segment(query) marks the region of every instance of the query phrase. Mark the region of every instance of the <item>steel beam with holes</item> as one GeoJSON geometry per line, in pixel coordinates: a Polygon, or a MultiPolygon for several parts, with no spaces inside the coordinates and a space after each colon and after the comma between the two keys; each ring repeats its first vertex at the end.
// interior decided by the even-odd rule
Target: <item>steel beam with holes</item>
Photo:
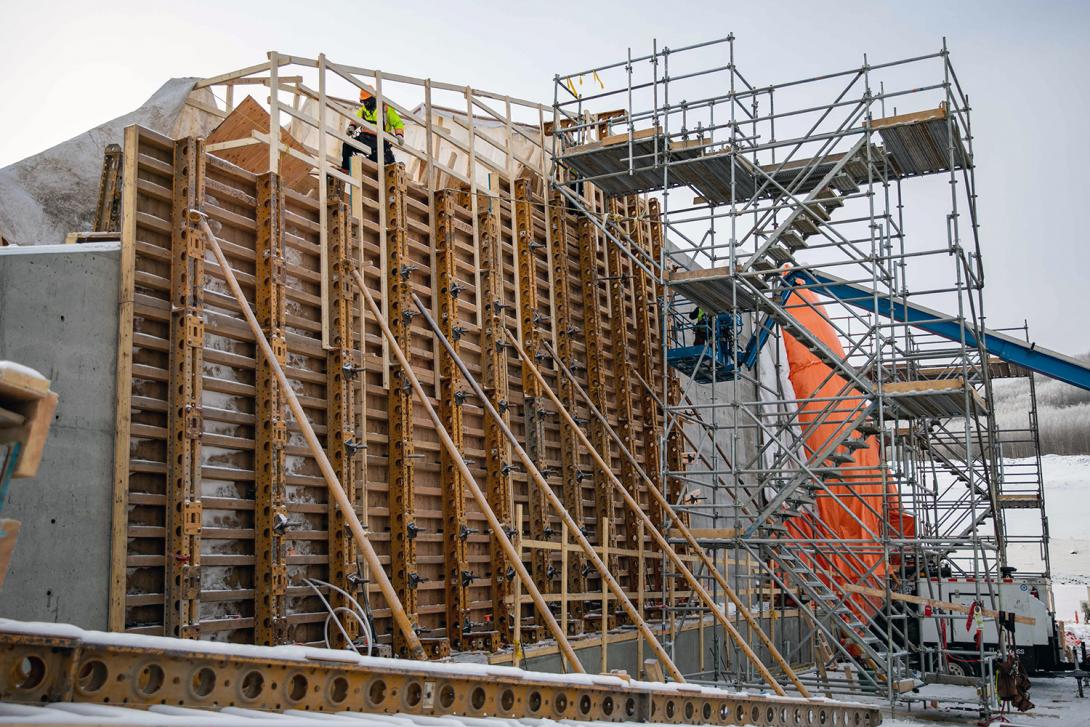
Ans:
{"type": "MultiPolygon", "coordinates": [[[[453,648],[460,650],[467,649],[463,634],[471,629],[466,625],[469,614],[468,587],[475,578],[468,561],[466,540],[469,532],[466,520],[466,501],[465,484],[451,454],[444,450],[440,454],[440,478],[443,520],[443,554],[446,602],[446,632],[453,648]]],[[[456,191],[443,189],[434,194],[435,267],[438,321],[457,352],[460,348],[461,329],[458,310],[458,284],[455,277],[456,265],[455,212],[456,191]]],[[[451,357],[445,353],[440,353],[438,363],[440,380],[439,411],[443,424],[459,452],[464,452],[460,374],[451,357]]]]}
{"type": "MultiPolygon", "coordinates": [[[[481,337],[482,379],[485,390],[506,425],[510,427],[508,366],[503,334],[506,308],[503,292],[503,258],[500,247],[500,216],[494,208],[498,202],[479,192],[477,206],[481,270],[479,294],[483,312],[481,337]]],[[[512,509],[511,450],[498,423],[492,417],[484,417],[484,442],[486,457],[486,492],[489,505],[508,533],[512,533],[512,509]]],[[[511,644],[513,636],[513,621],[511,609],[511,585],[515,572],[500,543],[499,533],[491,533],[489,541],[489,561],[491,565],[491,587],[493,624],[503,644],[511,644]]]]}
{"type": "MultiPolygon", "coordinates": [[[[513,212],[521,336],[524,346],[533,355],[539,355],[541,334],[539,324],[538,295],[536,265],[536,250],[539,244],[535,241],[533,211],[529,179],[516,180],[513,212]]],[[[531,459],[541,469],[545,468],[545,411],[541,404],[542,393],[535,379],[524,367],[520,367],[524,398],[525,448],[531,459]]],[[[547,539],[548,511],[543,494],[531,485],[528,489],[529,536],[532,540],[543,541],[547,539]]],[[[547,550],[537,548],[530,551],[531,571],[538,589],[544,594],[555,591],[548,570],[547,550]]]]}
{"type": "Polygon", "coordinates": [[[204,245],[203,238],[190,222],[186,210],[201,205],[204,195],[204,162],[203,141],[189,138],[175,142],[173,158],[172,218],[175,222],[171,238],[170,388],[168,394],[167,490],[164,625],[166,634],[183,638],[199,638],[200,554],[200,539],[202,527],[202,508],[200,496],[202,418],[204,245]]]}
{"type": "MultiPolygon", "coordinates": [[[[608,411],[605,381],[605,369],[601,314],[595,227],[591,220],[583,218],[578,222],[578,259],[584,322],[584,336],[588,390],[591,400],[601,411],[608,411]]],[[[614,501],[609,483],[604,473],[598,468],[593,468],[595,521],[612,523],[615,515],[614,501]]],[[[610,439],[606,428],[595,418],[590,421],[590,440],[606,460],[610,461],[610,439]]],[[[617,572],[617,556],[610,554],[608,563],[611,571],[617,572]]],[[[603,544],[599,536],[599,546],[603,544]]]]}
{"type": "MultiPolygon", "coordinates": [[[[572,336],[576,332],[571,320],[571,304],[569,251],[571,246],[564,197],[555,192],[548,209],[548,214],[551,275],[555,305],[554,329],[556,333],[557,352],[569,367],[576,367],[572,336]]],[[[572,427],[563,420],[560,424],[560,441],[562,488],[562,502],[578,526],[585,528],[582,487],[583,473],[580,468],[580,448],[572,427]]],[[[581,594],[587,592],[587,579],[584,573],[584,559],[579,552],[571,553],[567,575],[567,593],[581,594]]],[[[577,600],[570,603],[568,611],[571,620],[568,625],[570,633],[582,633],[586,606],[586,601],[577,600]]],[[[561,377],[558,386],[561,399],[571,411],[575,411],[576,399],[571,383],[561,377]]]]}
{"type": "MultiPolygon", "coordinates": [[[[255,505],[254,509],[255,551],[255,643],[273,645],[288,642],[288,626],[286,600],[287,574],[285,533],[288,522],[285,492],[285,451],[287,436],[284,395],[269,363],[258,355],[255,364],[255,505]]],[[[257,179],[257,232],[255,246],[255,315],[282,367],[286,362],[283,219],[283,197],[279,175],[269,172],[257,179]]]]}
{"type": "Polygon", "coordinates": [[[145,707],[164,704],[191,709],[242,708],[280,713],[289,710],[330,713],[486,717],[670,724],[757,725],[764,727],[789,727],[797,725],[835,725],[839,727],[875,727],[882,721],[878,707],[853,703],[736,693],[697,685],[638,682],[607,675],[570,677],[497,667],[467,669],[465,664],[429,664],[426,670],[411,660],[360,657],[345,651],[248,647],[245,654],[234,653],[224,645],[155,637],[129,637],[123,646],[112,642],[113,636],[62,626],[39,632],[32,624],[0,621],[0,700],[6,703],[40,704],[57,702],[145,707]]]}
{"type": "MultiPolygon", "coordinates": [[[[355,406],[352,383],[347,373],[354,370],[353,304],[355,287],[351,279],[351,240],[347,205],[345,201],[343,182],[330,179],[327,197],[327,242],[329,334],[329,348],[326,354],[326,454],[349,500],[357,502],[357,469],[354,460],[364,437],[354,432],[355,406]]],[[[329,561],[329,582],[349,593],[360,590],[352,581],[356,571],[355,552],[345,517],[330,497],[327,530],[329,561]]],[[[344,618],[341,624],[350,639],[359,633],[356,619],[344,618]]],[[[334,591],[327,595],[333,607],[350,607],[348,599],[334,591]]],[[[344,647],[341,629],[329,628],[330,638],[335,645],[344,647]]]]}
{"type": "MultiPolygon", "coordinates": [[[[416,536],[414,489],[413,399],[408,379],[401,373],[398,363],[391,363],[391,376],[388,397],[388,481],[391,581],[408,617],[415,627],[418,623],[416,536]]],[[[413,269],[409,259],[405,193],[406,183],[404,171],[399,165],[390,165],[385,169],[387,239],[386,246],[387,295],[386,310],[388,324],[402,349],[410,352],[410,325],[413,314],[411,310],[410,281],[413,269]]],[[[394,653],[404,657],[408,655],[408,646],[403,636],[394,630],[394,653]]]]}

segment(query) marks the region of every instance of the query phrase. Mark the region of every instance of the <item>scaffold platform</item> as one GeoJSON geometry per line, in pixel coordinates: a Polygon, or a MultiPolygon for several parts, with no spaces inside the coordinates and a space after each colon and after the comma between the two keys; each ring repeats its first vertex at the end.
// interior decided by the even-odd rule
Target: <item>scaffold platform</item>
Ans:
{"type": "MultiPolygon", "coordinates": [[[[786,192],[803,195],[814,190],[827,173],[840,163],[846,153],[824,155],[819,159],[801,159],[760,166],[744,156],[744,148],[735,153],[728,147],[703,137],[674,139],[669,137],[660,127],[654,127],[612,135],[572,148],[558,158],[560,162],[613,197],[687,185],[697,192],[702,203],[727,204],[757,197],[778,197],[786,192]],[[667,176],[662,173],[668,163],[671,171],[667,176]]],[[[844,194],[855,193],[868,182],[950,171],[950,132],[945,107],[881,118],[871,122],[870,129],[878,132],[885,146],[873,144],[847,161],[829,186],[844,194]]],[[[955,169],[963,168],[969,158],[955,125],[953,144],[955,169]]]]}

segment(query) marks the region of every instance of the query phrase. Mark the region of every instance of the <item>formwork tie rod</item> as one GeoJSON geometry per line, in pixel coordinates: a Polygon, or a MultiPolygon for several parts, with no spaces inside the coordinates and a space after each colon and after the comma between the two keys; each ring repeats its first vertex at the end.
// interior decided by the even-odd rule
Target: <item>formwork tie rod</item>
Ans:
{"type": "Polygon", "coordinates": [[[440,343],[451,357],[476,395],[511,445],[532,480],[564,523],[612,593],[672,678],[679,682],[686,681],[681,673],[600,557],[519,442],[486,395],[417,295],[412,293],[414,303],[440,343]]]}

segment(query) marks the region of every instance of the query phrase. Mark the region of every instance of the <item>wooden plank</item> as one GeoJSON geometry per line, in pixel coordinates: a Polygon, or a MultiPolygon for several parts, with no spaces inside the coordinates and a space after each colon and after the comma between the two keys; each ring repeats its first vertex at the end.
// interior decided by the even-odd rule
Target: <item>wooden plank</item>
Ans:
{"type": "MultiPolygon", "coordinates": [[[[217,156],[255,174],[268,172],[269,145],[254,139],[252,135],[254,131],[268,135],[270,128],[270,115],[251,96],[247,96],[206,138],[206,142],[213,147],[217,156]]],[[[279,172],[285,186],[309,191],[315,187],[310,178],[311,165],[290,155],[279,156],[279,172]]],[[[280,143],[299,152],[306,153],[305,147],[291,136],[286,129],[280,129],[280,143]]]]}
{"type": "MultiPolygon", "coordinates": [[[[605,580],[603,577],[601,592],[601,618],[600,625],[601,637],[600,660],[600,673],[604,674],[608,673],[608,636],[610,619],[609,614],[609,591],[605,580]]],[[[608,563],[609,539],[609,520],[603,520],[598,523],[602,536],[602,561],[608,563]]]]}
{"type": "Polygon", "coordinates": [[[26,421],[23,426],[22,446],[17,464],[12,474],[12,478],[26,478],[33,477],[37,474],[58,400],[58,394],[49,392],[29,404],[25,405],[24,410],[26,421]]]}
{"type": "Polygon", "coordinates": [[[930,380],[891,382],[883,384],[883,392],[890,395],[905,395],[925,393],[943,393],[961,390],[964,386],[964,380],[959,378],[944,380],[930,380]]]}
{"type": "MultiPolygon", "coordinates": [[[[627,143],[630,137],[628,132],[606,136],[597,143],[599,147],[607,147],[627,143]]],[[[634,131],[631,135],[632,141],[639,141],[652,138],[657,134],[661,134],[661,129],[655,127],[634,131]]],[[[582,147],[577,147],[574,151],[595,146],[594,144],[589,144],[582,147]]]]}
{"type": "Polygon", "coordinates": [[[11,560],[21,526],[20,521],[8,518],[4,518],[0,520],[0,587],[2,587],[6,576],[9,570],[11,560]]]}
{"type": "Polygon", "coordinates": [[[130,430],[131,416],[133,347],[133,314],[137,209],[137,167],[139,156],[139,128],[130,125],[124,131],[122,209],[122,232],[118,299],[119,303],[115,404],[115,432],[111,514],[110,577],[108,616],[108,628],[112,631],[122,631],[125,627],[126,560],[128,545],[127,531],[128,513],[130,430]]]}
{"type": "Polygon", "coordinates": [[[6,364],[0,367],[0,396],[21,401],[29,401],[38,399],[49,394],[50,381],[38,373],[15,366],[6,364]]]}
{"type": "Polygon", "coordinates": [[[900,125],[920,123],[936,120],[943,120],[947,117],[945,104],[941,104],[938,108],[896,115],[872,120],[870,126],[875,130],[900,125]]]}
{"type": "MultiPolygon", "coordinates": [[[[892,592],[888,595],[894,600],[933,607],[964,614],[969,614],[970,606],[953,602],[927,598],[914,595],[892,592]]],[[[846,584],[841,587],[848,592],[884,599],[887,595],[884,590],[860,586],[853,584],[846,584]]],[[[1017,623],[1032,625],[1036,624],[1036,619],[1032,617],[1021,616],[1016,614],[1014,618],[1017,623]]],[[[982,607],[981,612],[987,618],[999,619],[999,612],[982,607]]]]}

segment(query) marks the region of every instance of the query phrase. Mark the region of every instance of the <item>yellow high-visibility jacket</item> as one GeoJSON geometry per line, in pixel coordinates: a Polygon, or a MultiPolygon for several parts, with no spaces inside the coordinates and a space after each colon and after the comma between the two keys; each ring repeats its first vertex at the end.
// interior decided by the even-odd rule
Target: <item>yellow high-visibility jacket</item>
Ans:
{"type": "MultiPolygon", "coordinates": [[[[400,116],[396,110],[389,105],[383,104],[386,110],[383,130],[388,133],[392,133],[399,137],[404,137],[404,124],[400,116]]],[[[373,111],[368,111],[364,105],[358,107],[355,115],[368,123],[377,124],[377,108],[373,111]]],[[[369,130],[364,129],[365,133],[369,130]]]]}

